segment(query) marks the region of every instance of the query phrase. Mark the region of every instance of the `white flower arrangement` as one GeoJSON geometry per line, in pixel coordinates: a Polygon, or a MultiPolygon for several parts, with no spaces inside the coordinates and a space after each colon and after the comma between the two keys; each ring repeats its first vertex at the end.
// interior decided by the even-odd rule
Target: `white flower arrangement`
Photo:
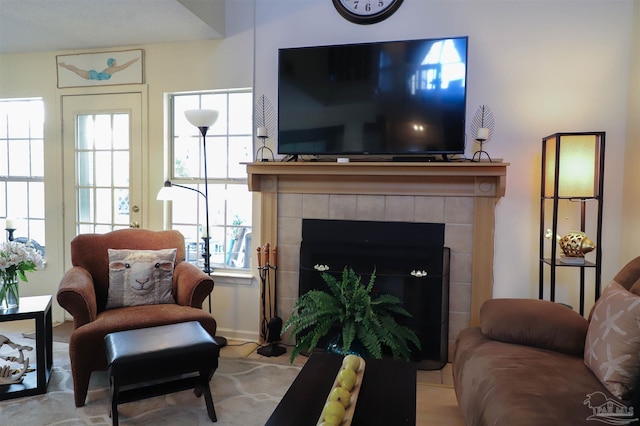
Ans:
{"type": "Polygon", "coordinates": [[[35,249],[29,242],[25,243],[9,241],[0,244],[0,278],[6,282],[13,280],[14,282],[18,276],[22,281],[28,282],[26,272],[32,272],[44,268],[45,262],[40,252],[35,249]]]}

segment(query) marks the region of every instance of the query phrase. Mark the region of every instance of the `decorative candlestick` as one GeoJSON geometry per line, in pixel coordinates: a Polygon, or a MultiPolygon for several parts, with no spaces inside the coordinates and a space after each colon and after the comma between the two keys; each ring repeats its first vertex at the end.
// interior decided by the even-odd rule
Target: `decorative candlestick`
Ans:
{"type": "Polygon", "coordinates": [[[14,223],[14,220],[10,218],[6,218],[5,223],[5,228],[8,234],[8,241],[12,241],[14,240],[14,236],[13,234],[16,229],[16,227],[14,223]]]}
{"type": "Polygon", "coordinates": [[[266,127],[262,126],[257,128],[256,136],[262,141],[262,146],[257,149],[256,157],[259,157],[260,161],[264,162],[269,161],[269,159],[264,157],[264,150],[268,151],[271,155],[272,159],[271,160],[274,161],[274,156],[273,152],[270,148],[266,146],[266,141],[268,138],[268,132],[266,127]]]}
{"type": "Polygon", "coordinates": [[[480,161],[483,154],[487,155],[489,162],[493,162],[489,154],[484,149],[484,144],[488,142],[492,138],[495,124],[493,115],[487,105],[481,105],[476,112],[471,124],[471,130],[475,135],[475,141],[480,145],[480,149],[474,153],[471,161],[480,161]]]}

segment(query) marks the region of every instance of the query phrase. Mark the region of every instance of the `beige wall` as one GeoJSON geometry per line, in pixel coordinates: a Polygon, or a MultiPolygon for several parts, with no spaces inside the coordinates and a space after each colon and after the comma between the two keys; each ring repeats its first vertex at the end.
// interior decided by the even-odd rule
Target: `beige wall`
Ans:
{"type": "MultiPolygon", "coordinates": [[[[145,49],[147,108],[146,205],[145,226],[156,230],[163,227],[162,204],[154,198],[165,176],[165,98],[169,92],[253,86],[256,96],[264,95],[277,104],[277,49],[281,47],[466,35],[470,36],[467,114],[472,115],[480,104],[490,105],[496,120],[496,134],[484,148],[493,156],[509,161],[506,196],[498,202],[495,251],[494,297],[537,297],[538,205],[541,138],[556,131],[607,131],[603,282],[607,281],[619,268],[622,261],[640,252],[637,235],[640,185],[636,163],[640,156],[638,121],[640,106],[637,76],[640,72],[637,53],[630,63],[630,51],[638,52],[638,0],[559,1],[555,0],[521,1],[483,0],[435,1],[407,0],[391,19],[371,26],[359,26],[342,19],[328,0],[256,0],[256,23],[253,19],[254,3],[250,0],[227,1],[227,36],[225,40],[131,47],[145,49]]],[[[60,113],[60,96],[66,92],[56,88],[55,54],[78,53],[66,51],[0,55],[0,98],[43,97],[46,105],[45,162],[48,270],[34,274],[29,284],[23,286],[23,294],[54,294],[65,266],[67,250],[62,241],[62,175],[60,113]]],[[[216,277],[214,312],[223,335],[246,337],[258,336],[259,291],[256,283],[238,285],[216,277]]],[[[570,282],[558,294],[573,304],[575,293],[570,282]]]]}
{"type": "Polygon", "coordinates": [[[629,99],[627,115],[627,128],[625,154],[623,196],[621,230],[622,230],[620,262],[621,265],[640,255],[640,204],[640,76],[640,0],[635,0],[634,5],[634,13],[632,41],[630,52],[630,69],[628,95],[629,99]]]}

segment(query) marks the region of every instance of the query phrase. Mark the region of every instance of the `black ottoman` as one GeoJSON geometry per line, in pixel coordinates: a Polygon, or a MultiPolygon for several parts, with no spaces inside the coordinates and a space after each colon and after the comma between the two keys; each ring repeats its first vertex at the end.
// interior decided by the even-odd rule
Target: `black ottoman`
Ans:
{"type": "Polygon", "coordinates": [[[113,425],[118,425],[117,404],[134,401],[193,388],[197,397],[204,395],[208,414],[213,423],[217,420],[209,385],[210,380],[218,366],[219,347],[211,336],[202,327],[197,321],[188,322],[112,333],[105,336],[105,342],[109,367],[111,399],[111,410],[113,425]]]}

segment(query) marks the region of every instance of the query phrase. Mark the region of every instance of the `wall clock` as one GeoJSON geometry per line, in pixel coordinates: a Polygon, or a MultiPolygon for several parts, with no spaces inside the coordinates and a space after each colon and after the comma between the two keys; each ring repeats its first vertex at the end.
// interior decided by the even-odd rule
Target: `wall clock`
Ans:
{"type": "Polygon", "coordinates": [[[335,7],[340,14],[346,19],[357,24],[371,24],[379,22],[391,16],[402,4],[403,0],[332,0],[335,7]]]}

